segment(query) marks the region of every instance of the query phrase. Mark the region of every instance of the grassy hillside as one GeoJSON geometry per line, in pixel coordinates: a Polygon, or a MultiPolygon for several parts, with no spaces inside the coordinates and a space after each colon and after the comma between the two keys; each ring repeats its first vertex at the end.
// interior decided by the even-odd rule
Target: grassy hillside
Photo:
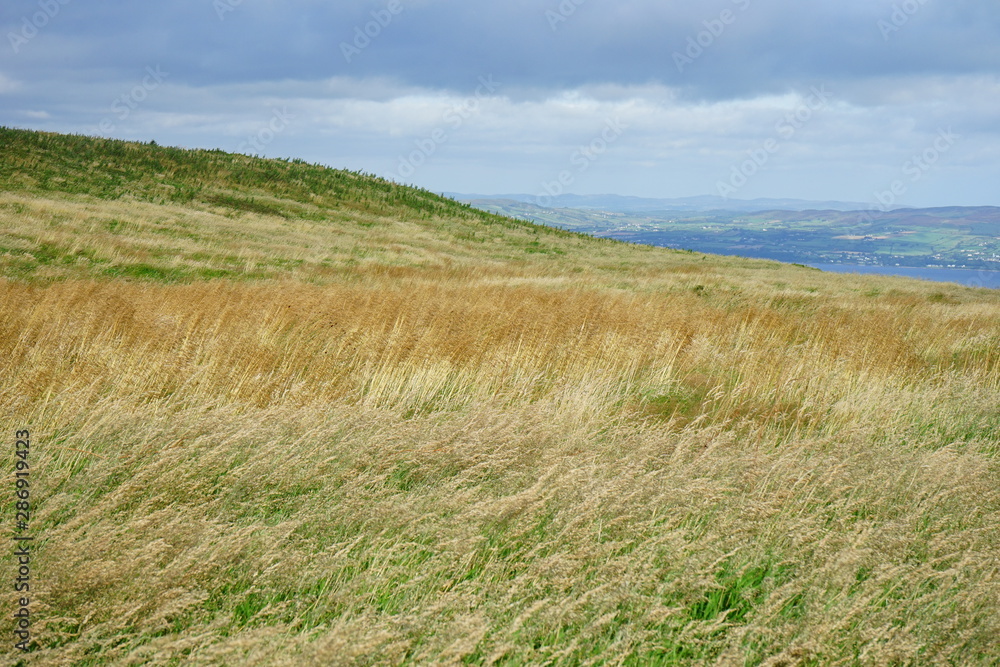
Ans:
{"type": "Polygon", "coordinates": [[[6,233],[0,253],[4,274],[22,278],[121,277],[177,282],[209,278],[270,278],[290,276],[314,281],[348,267],[373,263],[403,266],[435,265],[470,254],[479,262],[484,242],[504,238],[509,250],[549,253],[545,240],[568,237],[521,221],[493,216],[429,193],[360,174],[329,169],[296,161],[264,160],[214,151],[192,151],[107,140],[0,129],[3,159],[0,163],[0,214],[6,233]]]}
{"type": "MultiPolygon", "coordinates": [[[[6,130],[0,132],[0,409],[12,451],[15,429],[31,429],[34,646],[26,658],[4,643],[4,660],[34,665],[625,664],[825,665],[830,664],[997,664],[1000,647],[1000,293],[876,276],[828,275],[799,267],[668,251],[584,237],[494,216],[365,175],[225,154],[6,130]]],[[[0,520],[9,537],[16,533],[13,503],[6,503],[0,520]]],[[[7,556],[2,575],[13,582],[14,562],[7,556]]],[[[9,586],[0,604],[16,609],[9,586]]]]}

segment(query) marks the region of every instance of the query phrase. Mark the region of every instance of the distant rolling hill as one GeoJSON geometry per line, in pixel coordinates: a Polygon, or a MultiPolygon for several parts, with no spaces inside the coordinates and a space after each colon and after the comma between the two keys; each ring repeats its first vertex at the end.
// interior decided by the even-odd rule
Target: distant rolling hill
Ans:
{"type": "Polygon", "coordinates": [[[481,209],[557,227],[627,241],[713,253],[765,258],[798,263],[837,263],[921,267],[944,266],[1000,271],[1000,207],[947,207],[920,209],[902,208],[888,211],[815,209],[795,210],[628,211],[577,207],[546,207],[511,199],[477,199],[468,202],[481,209]]]}
{"type": "Polygon", "coordinates": [[[629,213],[673,211],[703,212],[712,211],[756,212],[770,210],[791,210],[796,211],[822,209],[844,211],[865,209],[869,206],[864,203],[832,201],[813,201],[794,199],[760,199],[748,200],[732,199],[715,196],[704,196],[680,198],[646,198],[608,194],[604,195],[583,195],[565,194],[552,197],[523,194],[484,195],[476,194],[444,193],[448,196],[463,202],[504,200],[545,207],[592,209],[629,213]]]}

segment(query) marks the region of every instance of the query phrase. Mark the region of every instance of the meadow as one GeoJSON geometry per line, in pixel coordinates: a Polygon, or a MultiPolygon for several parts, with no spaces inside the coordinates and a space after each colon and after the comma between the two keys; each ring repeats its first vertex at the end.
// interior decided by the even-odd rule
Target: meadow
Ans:
{"type": "MultiPolygon", "coordinates": [[[[629,245],[502,218],[370,176],[299,163],[3,129],[0,174],[0,410],[12,452],[16,429],[32,430],[33,648],[21,655],[8,631],[0,654],[9,665],[339,665],[425,664],[572,665],[994,665],[1000,658],[1000,293],[882,276],[833,275],[795,266],[629,245]]],[[[8,540],[15,532],[13,502],[0,515],[8,540]]],[[[15,608],[15,593],[5,584],[3,612],[15,608]]],[[[12,582],[16,564],[6,556],[0,572],[12,582]]]]}

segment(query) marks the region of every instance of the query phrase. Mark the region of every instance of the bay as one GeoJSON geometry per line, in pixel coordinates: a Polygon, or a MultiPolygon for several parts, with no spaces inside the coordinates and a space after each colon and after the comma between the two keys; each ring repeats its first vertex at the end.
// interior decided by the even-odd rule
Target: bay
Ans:
{"type": "Polygon", "coordinates": [[[838,264],[810,264],[808,265],[828,272],[847,273],[895,275],[920,279],[937,282],[956,283],[967,286],[1000,289],[1000,271],[961,269],[938,267],[901,267],[862,265],[838,264]]]}

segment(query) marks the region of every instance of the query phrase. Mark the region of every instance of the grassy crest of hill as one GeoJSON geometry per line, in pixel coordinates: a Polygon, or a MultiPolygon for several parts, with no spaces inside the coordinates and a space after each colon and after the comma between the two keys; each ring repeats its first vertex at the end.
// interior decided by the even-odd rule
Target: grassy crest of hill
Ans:
{"type": "Polygon", "coordinates": [[[3,159],[0,163],[0,217],[6,229],[0,264],[6,275],[38,279],[97,276],[176,281],[210,278],[266,278],[294,276],[319,279],[344,267],[373,262],[399,266],[439,264],[469,256],[484,260],[484,243],[494,242],[493,253],[504,261],[516,254],[561,254],[570,235],[521,221],[488,214],[429,192],[391,183],[368,175],[316,166],[297,160],[267,160],[217,151],[191,150],[79,136],[58,135],[0,128],[3,159]]]}
{"type": "Polygon", "coordinates": [[[7,191],[79,193],[110,201],[126,197],[159,204],[197,204],[220,207],[233,213],[248,212],[291,218],[323,219],[327,215],[355,211],[384,216],[445,215],[483,220],[493,218],[429,192],[395,184],[365,174],[327,168],[295,160],[266,160],[214,150],[191,150],[92,137],[55,134],[0,128],[0,142],[5,154],[0,169],[0,187],[7,191]]]}
{"type": "MultiPolygon", "coordinates": [[[[1000,659],[1000,293],[879,276],[828,275],[801,267],[640,247],[561,232],[487,214],[374,178],[295,163],[4,129],[0,177],[0,423],[31,431],[32,665],[423,664],[736,664],[749,665],[926,664],[995,665],[1000,659]]],[[[12,665],[23,659],[9,640],[0,651],[12,665]]],[[[14,506],[6,503],[0,521],[15,526],[14,506]]],[[[16,608],[10,587],[0,605],[16,608]]]]}

